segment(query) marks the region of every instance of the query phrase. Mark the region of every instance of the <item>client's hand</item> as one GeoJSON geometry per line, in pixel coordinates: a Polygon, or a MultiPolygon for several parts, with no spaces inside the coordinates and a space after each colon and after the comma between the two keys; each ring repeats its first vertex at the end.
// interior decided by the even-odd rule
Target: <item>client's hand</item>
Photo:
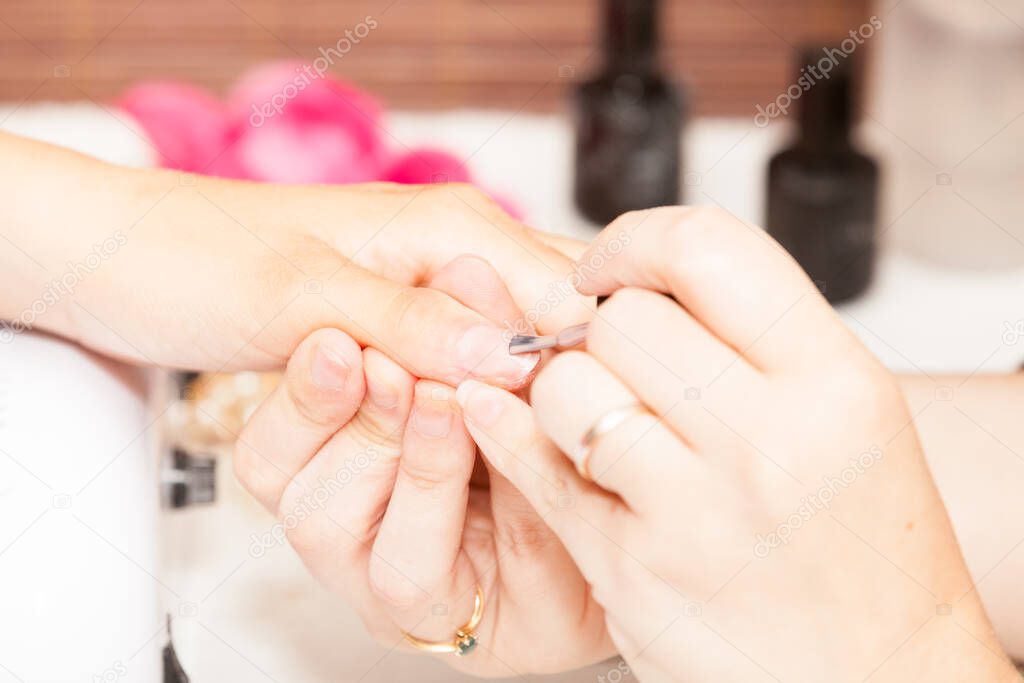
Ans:
{"type": "MultiPolygon", "coordinates": [[[[641,681],[911,681],[1019,680],[1004,657],[978,599],[921,452],[912,421],[893,379],[848,331],[793,261],[767,237],[718,212],[694,209],[663,209],[623,216],[590,249],[596,250],[623,230],[632,233],[630,246],[584,280],[581,293],[611,295],[590,327],[587,352],[562,353],[542,369],[532,388],[532,408],[510,393],[470,380],[457,393],[470,432],[492,466],[520,489],[566,546],[602,605],[613,641],[641,681]],[[577,472],[581,463],[593,478],[593,484],[577,472]]],[[[502,628],[493,647],[526,634],[502,628]]]]}
{"type": "Polygon", "coordinates": [[[199,370],[278,369],[311,331],[327,327],[340,329],[364,346],[376,348],[417,376],[454,384],[469,376],[512,389],[526,383],[533,368],[507,353],[502,320],[490,320],[443,293],[422,286],[458,255],[471,253],[487,260],[501,275],[522,311],[554,292],[563,305],[534,310],[537,329],[548,333],[590,317],[586,301],[565,285],[572,261],[548,244],[548,238],[514,220],[480,191],[465,185],[278,186],[190,176],[176,172],[117,168],[58,148],[0,133],[0,178],[9,186],[0,242],[0,345],[25,328],[43,329],[73,339],[104,354],[144,363],[199,370]]]}
{"type": "MultiPolygon", "coordinates": [[[[317,579],[352,604],[373,634],[386,645],[414,649],[402,636],[405,631],[423,640],[453,645],[457,630],[471,620],[477,587],[483,592],[482,619],[462,646],[475,651],[461,657],[444,654],[455,667],[487,677],[572,669],[613,655],[603,616],[571,558],[537,512],[503,476],[484,465],[463,424],[451,387],[415,378],[375,349],[363,350],[339,330],[319,330],[304,341],[290,361],[282,385],[250,419],[236,446],[235,468],[243,484],[283,521],[289,540],[317,579]]],[[[497,273],[480,259],[461,257],[442,270],[429,285],[495,320],[521,317],[497,273]]]]}

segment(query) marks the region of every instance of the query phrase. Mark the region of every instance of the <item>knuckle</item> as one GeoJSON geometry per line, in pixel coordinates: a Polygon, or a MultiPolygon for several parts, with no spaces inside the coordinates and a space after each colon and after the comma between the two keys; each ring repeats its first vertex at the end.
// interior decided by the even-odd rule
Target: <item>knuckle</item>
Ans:
{"type": "Polygon", "coordinates": [[[410,609],[422,604],[429,598],[429,594],[422,588],[388,564],[375,553],[371,557],[368,575],[368,581],[371,592],[379,599],[391,607],[402,610],[410,609]]]}
{"type": "Polygon", "coordinates": [[[399,465],[400,471],[404,479],[417,490],[428,493],[445,492],[450,486],[453,481],[458,481],[460,477],[465,477],[467,473],[464,467],[436,462],[423,462],[420,458],[409,457],[407,453],[400,458],[399,465]]]}
{"type": "Polygon", "coordinates": [[[510,553],[514,556],[520,557],[541,552],[551,544],[553,536],[544,522],[540,519],[533,520],[523,520],[513,523],[496,525],[495,532],[495,542],[502,553],[510,553]]]}
{"type": "Polygon", "coordinates": [[[902,416],[905,411],[905,403],[901,391],[889,373],[883,369],[857,367],[838,373],[829,384],[830,392],[845,400],[852,415],[858,415],[872,423],[889,420],[895,415],[897,420],[903,420],[902,416]]]}
{"type": "Polygon", "coordinates": [[[607,230],[615,232],[624,231],[632,231],[649,219],[656,211],[663,211],[667,209],[640,209],[625,212],[616,217],[609,225],[607,230]]]}
{"type": "Polygon", "coordinates": [[[579,492],[572,489],[571,469],[559,469],[551,474],[546,482],[541,483],[538,493],[543,509],[537,511],[542,515],[551,510],[561,510],[567,507],[567,498],[572,499],[579,492]]]}
{"type": "Polygon", "coordinates": [[[420,345],[426,354],[429,350],[436,350],[436,355],[443,357],[449,355],[457,342],[456,337],[461,328],[455,324],[447,324],[446,319],[452,318],[451,300],[443,293],[433,290],[421,288],[401,287],[385,305],[386,314],[383,318],[390,321],[389,326],[402,337],[421,337],[424,341],[420,345]]]}
{"type": "Polygon", "coordinates": [[[699,207],[695,208],[676,208],[668,209],[668,219],[664,224],[664,242],[666,247],[662,253],[676,255],[692,253],[698,247],[712,246],[715,233],[720,231],[725,212],[717,207],[699,207]]]}
{"type": "Polygon", "coordinates": [[[446,195],[438,198],[443,206],[447,207],[452,215],[462,218],[462,227],[479,230],[481,221],[501,226],[502,231],[526,232],[526,228],[509,216],[506,212],[490,195],[473,185],[465,183],[453,183],[437,188],[446,195]]]}
{"type": "Polygon", "coordinates": [[[240,438],[236,441],[232,459],[233,470],[236,477],[246,490],[265,505],[270,507],[277,494],[279,480],[263,460],[262,456],[253,448],[247,444],[240,438]]]}
{"type": "Polygon", "coordinates": [[[387,313],[386,319],[392,321],[395,329],[402,329],[411,324],[415,325],[421,317],[421,312],[424,305],[424,293],[420,290],[408,287],[401,287],[387,302],[385,306],[387,313]]]}
{"type": "Polygon", "coordinates": [[[292,483],[283,495],[277,507],[277,519],[289,544],[301,557],[308,557],[336,550],[347,551],[366,541],[348,531],[332,520],[323,505],[316,505],[307,497],[299,494],[298,488],[292,483]]]}
{"type": "Polygon", "coordinates": [[[608,321],[636,320],[642,317],[641,312],[650,309],[652,304],[656,304],[665,297],[652,291],[635,287],[625,287],[615,291],[598,309],[600,315],[596,316],[592,324],[593,327],[602,328],[608,327],[608,321]]]}
{"type": "Polygon", "coordinates": [[[279,518],[283,520],[285,537],[292,548],[300,557],[307,557],[324,549],[327,541],[322,536],[319,529],[314,528],[310,520],[304,520],[297,522],[293,525],[289,524],[289,513],[279,514],[279,518]]]}
{"type": "Polygon", "coordinates": [[[404,430],[404,424],[390,416],[380,415],[373,411],[360,410],[351,424],[352,435],[359,445],[365,448],[378,447],[389,450],[400,448],[404,430]]]}
{"type": "Polygon", "coordinates": [[[475,186],[468,183],[461,182],[448,184],[444,187],[453,198],[457,201],[468,205],[473,209],[490,209],[497,206],[495,202],[485,193],[475,186]]]}
{"type": "MultiPolygon", "coordinates": [[[[634,287],[627,287],[615,291],[598,309],[598,313],[591,321],[587,339],[587,351],[600,360],[614,360],[625,345],[632,346],[636,343],[627,332],[632,329],[650,327],[650,321],[664,320],[666,316],[678,316],[678,305],[672,300],[658,292],[634,287]]],[[[676,361],[650,344],[646,354],[670,368],[676,361]]],[[[678,380],[670,374],[665,381],[678,380]]]]}

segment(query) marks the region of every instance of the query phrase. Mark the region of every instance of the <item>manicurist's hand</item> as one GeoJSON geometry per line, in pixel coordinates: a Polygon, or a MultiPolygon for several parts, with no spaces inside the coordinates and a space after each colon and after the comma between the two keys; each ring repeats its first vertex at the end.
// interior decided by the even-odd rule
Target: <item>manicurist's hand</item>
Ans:
{"type": "MultiPolygon", "coordinates": [[[[478,675],[507,677],[577,668],[613,655],[602,612],[572,559],[540,515],[505,477],[481,462],[459,412],[452,387],[433,381],[416,379],[380,351],[360,348],[339,330],[317,330],[300,345],[288,365],[283,383],[248,422],[236,445],[235,468],[241,482],[279,518],[290,542],[315,577],[354,606],[371,632],[386,646],[418,652],[404,634],[448,650],[461,646],[465,654],[436,653],[453,666],[478,675]],[[478,588],[480,597],[479,623],[472,623],[478,588]],[[455,635],[469,624],[463,638],[455,635]]],[[[496,272],[479,258],[461,257],[440,271],[428,284],[494,319],[518,320],[521,315],[496,272]]]]}
{"type": "MultiPolygon", "coordinates": [[[[470,380],[457,389],[468,427],[492,468],[518,487],[568,550],[603,610],[615,646],[640,681],[1019,681],[991,631],[924,461],[912,421],[893,379],[848,331],[793,261],[769,238],[716,211],[671,208],[626,215],[608,228],[591,250],[627,231],[631,243],[599,269],[586,274],[582,293],[611,296],[591,323],[586,351],[561,353],[541,370],[530,391],[531,406],[511,393],[470,380]]],[[[494,647],[522,633],[501,629],[494,647]]]]}
{"type": "Polygon", "coordinates": [[[483,317],[446,294],[420,286],[461,253],[481,256],[496,267],[516,302],[543,333],[589,318],[586,301],[565,285],[571,262],[473,187],[458,185],[275,186],[199,177],[175,172],[119,169],[59,148],[0,134],[0,176],[6,189],[0,237],[0,320],[8,320],[1,342],[28,326],[75,339],[100,352],[137,362],[207,370],[279,368],[309,333],[323,327],[339,328],[362,345],[375,348],[417,376],[454,384],[469,376],[507,387],[521,386],[533,368],[508,353],[505,321],[483,317]],[[533,308],[556,290],[559,305],[533,308]]]}

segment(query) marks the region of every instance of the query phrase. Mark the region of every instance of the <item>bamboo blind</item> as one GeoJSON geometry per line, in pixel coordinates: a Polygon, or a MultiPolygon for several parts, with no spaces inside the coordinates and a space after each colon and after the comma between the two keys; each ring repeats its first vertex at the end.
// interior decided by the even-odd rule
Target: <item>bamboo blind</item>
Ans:
{"type": "MultiPolygon", "coordinates": [[[[370,16],[377,25],[333,65],[332,72],[372,89],[394,108],[498,107],[549,110],[561,106],[567,87],[600,65],[595,43],[600,0],[75,0],[0,0],[0,100],[110,99],[138,79],[181,78],[221,92],[245,68],[261,60],[286,58],[309,62],[370,16]]],[[[693,87],[697,113],[750,114],[755,104],[772,100],[791,79],[795,49],[806,42],[821,43],[859,27],[870,13],[869,0],[664,0],[662,18],[664,61],[674,76],[693,87]]]]}

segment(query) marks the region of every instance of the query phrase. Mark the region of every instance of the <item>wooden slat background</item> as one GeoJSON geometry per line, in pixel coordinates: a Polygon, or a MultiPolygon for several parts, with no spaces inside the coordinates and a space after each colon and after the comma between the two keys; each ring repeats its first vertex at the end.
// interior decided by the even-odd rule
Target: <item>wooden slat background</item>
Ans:
{"type": "MultiPolygon", "coordinates": [[[[0,100],[111,99],[133,82],[148,78],[181,78],[222,92],[241,71],[260,60],[287,58],[309,62],[369,15],[379,24],[334,66],[332,71],[373,90],[392,106],[409,108],[492,107],[550,110],[561,106],[574,77],[578,80],[597,67],[598,0],[0,0],[0,100]]],[[[693,86],[697,113],[744,114],[772,98],[790,81],[794,48],[806,42],[821,43],[861,26],[870,13],[870,0],[665,0],[663,7],[664,60],[674,75],[693,86]]]]}

